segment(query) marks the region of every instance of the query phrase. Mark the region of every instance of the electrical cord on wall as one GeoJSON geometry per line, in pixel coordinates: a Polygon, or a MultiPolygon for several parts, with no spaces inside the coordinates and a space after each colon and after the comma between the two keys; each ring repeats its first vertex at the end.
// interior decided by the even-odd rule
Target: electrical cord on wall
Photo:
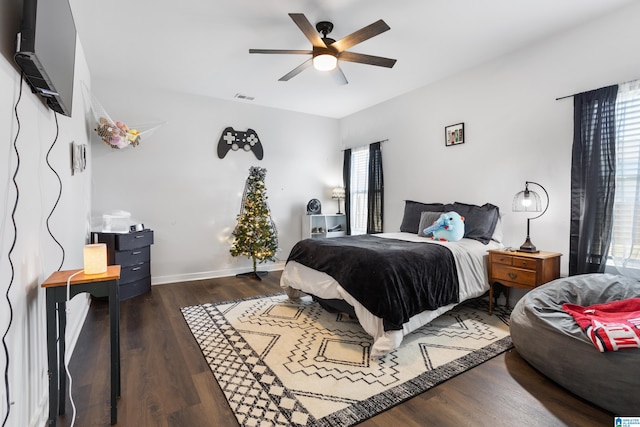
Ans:
{"type": "MultiPolygon", "coordinates": [[[[54,112],[54,116],[56,127],[56,132],[55,137],[46,154],[46,162],[51,171],[56,175],[59,185],[59,189],[57,198],[46,220],[47,230],[51,237],[61,249],[62,253],[62,259],[57,271],[60,271],[65,261],[65,251],[63,246],[55,237],[50,228],[49,222],[61,199],[63,185],[60,176],[50,163],[49,156],[55,145],[59,136],[59,129],[58,116],[56,112],[54,112]]],[[[76,416],[76,409],[72,394],[72,386],[73,380],[69,368],[69,364],[70,358],[65,357],[64,364],[67,376],[69,380],[69,385],[68,389],[69,399],[72,409],[71,427],[74,427],[76,416]]],[[[65,307],[65,316],[68,316],[69,312],[70,292],[70,283],[72,278],[77,275],[85,271],[81,270],[69,276],[67,280],[67,295],[65,307]]],[[[65,339],[65,337],[58,337],[58,339],[65,339]]]]}
{"type": "Polygon", "coordinates": [[[9,376],[9,361],[10,356],[6,339],[11,327],[13,320],[13,309],[10,298],[10,293],[15,277],[15,268],[11,256],[16,245],[17,241],[17,229],[15,217],[19,199],[19,188],[16,180],[20,166],[20,159],[19,152],[17,148],[17,142],[21,127],[17,109],[22,96],[22,92],[24,73],[20,75],[20,86],[18,98],[14,107],[14,112],[17,124],[17,131],[13,142],[13,146],[16,156],[16,165],[12,179],[16,192],[14,204],[11,213],[11,218],[14,232],[12,242],[7,256],[10,266],[11,274],[9,283],[5,295],[9,311],[9,318],[7,326],[2,338],[2,343],[5,355],[5,368],[4,377],[6,397],[6,413],[1,426],[6,427],[9,418],[11,407],[9,376]]]}
{"type": "MultiPolygon", "coordinates": [[[[22,97],[22,93],[24,77],[24,72],[20,77],[20,85],[18,98],[14,107],[14,112],[17,124],[17,130],[14,138],[13,145],[16,156],[16,166],[12,177],[12,181],[16,192],[15,200],[11,212],[11,219],[14,232],[12,242],[7,256],[10,266],[11,273],[10,280],[5,295],[8,307],[9,315],[8,323],[2,337],[2,343],[6,361],[4,373],[4,377],[6,397],[6,413],[3,419],[2,427],[6,427],[11,411],[11,404],[9,374],[10,355],[6,339],[10,330],[13,320],[13,309],[10,298],[10,294],[15,278],[15,269],[12,258],[13,252],[16,246],[18,233],[15,216],[17,209],[20,194],[17,182],[17,177],[20,167],[20,155],[17,147],[17,143],[21,128],[21,125],[17,109],[22,97]]],[[[65,257],[65,249],[52,233],[49,225],[49,221],[59,203],[62,193],[62,182],[60,177],[49,161],[49,156],[58,139],[59,133],[59,125],[56,112],[54,116],[56,127],[56,135],[46,155],[46,162],[49,167],[57,177],[59,184],[59,191],[56,201],[49,214],[46,221],[47,229],[52,238],[60,248],[62,252],[62,257],[61,262],[57,270],[60,271],[64,263],[65,257]]],[[[72,378],[69,372],[68,360],[64,362],[69,380],[69,394],[70,400],[73,410],[72,426],[75,424],[76,408],[71,393],[72,378]]],[[[67,283],[67,313],[69,312],[68,306],[70,291],[70,281],[73,276],[82,272],[81,270],[70,277],[67,283]]]]}
{"type": "Polygon", "coordinates": [[[65,257],[65,252],[64,248],[61,244],[56,238],[53,234],[49,226],[49,222],[61,198],[62,194],[62,182],[60,177],[56,170],[54,169],[49,161],[49,156],[58,139],[59,133],[59,126],[58,122],[57,113],[54,112],[54,116],[56,127],[56,134],[54,139],[46,155],[46,162],[48,166],[51,170],[56,176],[59,184],[59,190],[58,195],[56,201],[49,214],[46,220],[47,229],[51,237],[56,243],[60,248],[62,252],[62,257],[61,262],[57,270],[60,271],[64,263],[65,257]]]}

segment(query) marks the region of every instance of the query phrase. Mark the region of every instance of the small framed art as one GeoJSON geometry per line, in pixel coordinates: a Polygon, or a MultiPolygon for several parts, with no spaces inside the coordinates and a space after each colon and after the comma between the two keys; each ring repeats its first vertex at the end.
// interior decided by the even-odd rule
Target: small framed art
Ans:
{"type": "Polygon", "coordinates": [[[445,145],[450,146],[463,144],[465,141],[464,136],[464,123],[460,123],[458,124],[452,125],[445,127],[445,145]]]}
{"type": "Polygon", "coordinates": [[[86,144],[78,144],[72,141],[71,144],[71,158],[72,176],[83,172],[86,168],[87,161],[86,160],[86,144]]]}

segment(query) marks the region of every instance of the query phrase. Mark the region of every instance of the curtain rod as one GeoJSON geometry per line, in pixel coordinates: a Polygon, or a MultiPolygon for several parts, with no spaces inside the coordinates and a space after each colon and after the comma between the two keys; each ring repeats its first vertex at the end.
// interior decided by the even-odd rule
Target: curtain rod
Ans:
{"type": "Polygon", "coordinates": [[[367,146],[372,144],[379,143],[384,143],[389,141],[389,139],[383,139],[385,140],[376,141],[369,144],[365,144],[360,146],[350,147],[345,148],[341,150],[343,152],[348,149],[353,149],[367,146]]]}
{"type": "MultiPolygon", "coordinates": [[[[570,95],[563,96],[555,99],[556,101],[564,99],[573,97],[577,95],[591,91],[590,89],[589,91],[585,91],[577,93],[570,95]]],[[[619,85],[629,83],[631,83],[636,81],[639,79],[635,79],[625,82],[617,84],[619,85]]],[[[610,86],[604,86],[600,88],[601,89],[605,87],[608,87],[613,85],[608,85],[610,86]]],[[[599,89],[594,89],[594,90],[598,90],[599,89]]]]}

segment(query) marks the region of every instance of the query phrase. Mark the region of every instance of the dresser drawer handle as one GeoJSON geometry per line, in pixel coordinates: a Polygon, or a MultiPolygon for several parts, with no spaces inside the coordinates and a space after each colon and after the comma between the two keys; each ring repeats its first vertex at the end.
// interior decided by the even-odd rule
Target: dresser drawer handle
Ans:
{"type": "Polygon", "coordinates": [[[130,270],[132,271],[137,271],[141,269],[141,267],[135,267],[130,270]]]}
{"type": "Polygon", "coordinates": [[[142,253],[142,251],[134,251],[133,250],[132,255],[138,255],[142,253]]]}
{"type": "Polygon", "coordinates": [[[136,235],[135,237],[136,239],[143,238],[146,236],[144,235],[136,235]]]}
{"type": "Polygon", "coordinates": [[[510,272],[508,274],[509,278],[512,278],[510,279],[514,280],[516,279],[518,275],[516,273],[510,272]]]}

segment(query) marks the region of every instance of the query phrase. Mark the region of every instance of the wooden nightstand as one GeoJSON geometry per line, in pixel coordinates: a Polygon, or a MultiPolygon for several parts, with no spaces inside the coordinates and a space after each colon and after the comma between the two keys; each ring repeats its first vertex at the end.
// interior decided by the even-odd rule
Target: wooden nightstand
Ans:
{"type": "Polygon", "coordinates": [[[489,314],[492,314],[494,300],[493,299],[493,291],[494,283],[498,283],[507,287],[507,306],[508,304],[508,288],[513,287],[519,288],[532,289],[560,277],[560,261],[561,253],[541,251],[537,253],[515,252],[499,250],[489,250],[488,271],[490,290],[489,314]]]}

